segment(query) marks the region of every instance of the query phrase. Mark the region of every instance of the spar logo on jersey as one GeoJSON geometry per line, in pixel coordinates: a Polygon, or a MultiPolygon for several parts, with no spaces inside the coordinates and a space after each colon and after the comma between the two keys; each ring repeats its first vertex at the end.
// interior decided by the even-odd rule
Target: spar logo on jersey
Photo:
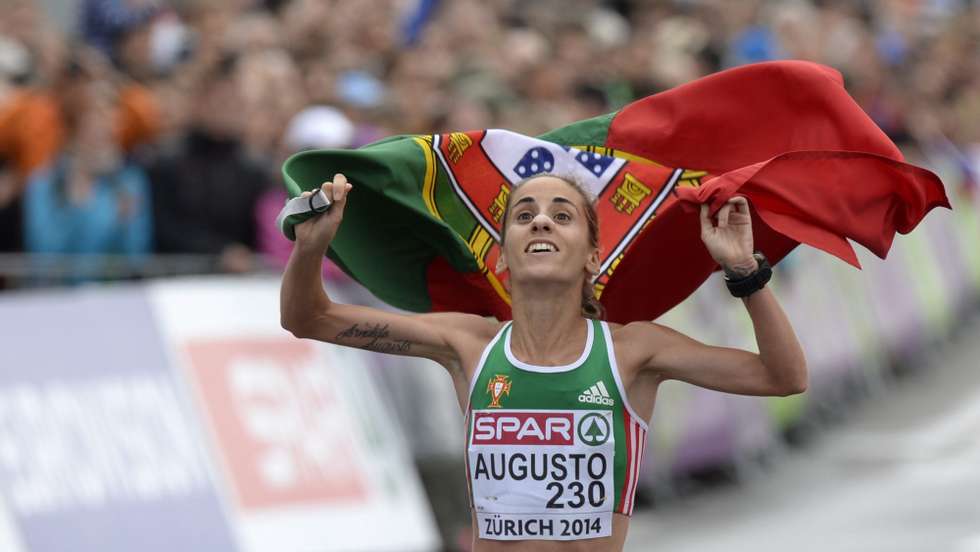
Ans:
{"type": "Polygon", "coordinates": [[[488,382],[487,391],[491,397],[491,403],[488,408],[502,408],[500,402],[502,395],[509,395],[512,383],[509,380],[508,376],[498,374],[488,382]]]}
{"type": "Polygon", "coordinates": [[[603,381],[600,380],[582,392],[578,397],[578,401],[584,403],[597,404],[607,406],[614,406],[615,402],[611,398],[603,381]]]}
{"type": "Polygon", "coordinates": [[[521,412],[515,411],[497,412],[475,411],[474,415],[472,443],[476,445],[574,445],[574,414],[570,412],[521,412]]]}

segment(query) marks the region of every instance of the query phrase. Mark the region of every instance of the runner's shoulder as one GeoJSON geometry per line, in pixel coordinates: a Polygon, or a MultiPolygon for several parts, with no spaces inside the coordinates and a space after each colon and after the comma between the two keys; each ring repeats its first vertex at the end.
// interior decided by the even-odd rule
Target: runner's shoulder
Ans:
{"type": "Polygon", "coordinates": [[[452,312],[422,314],[428,323],[438,325],[437,331],[445,342],[451,352],[447,355],[433,358],[452,372],[464,377],[464,380],[468,382],[480,356],[485,347],[495,336],[503,324],[495,319],[472,314],[452,312]]]}
{"type": "Polygon", "coordinates": [[[498,321],[494,318],[473,314],[457,312],[443,312],[439,313],[431,313],[423,315],[430,323],[437,324],[441,330],[449,334],[464,338],[485,342],[489,342],[497,333],[504,323],[498,321]]]}
{"type": "Polygon", "coordinates": [[[625,324],[619,324],[609,323],[611,337],[618,356],[628,357],[637,362],[641,362],[648,358],[656,350],[668,343],[674,331],[663,325],[650,321],[635,321],[625,324]]]}
{"type": "Polygon", "coordinates": [[[614,342],[622,342],[627,345],[632,345],[635,340],[646,340],[664,336],[672,330],[667,327],[652,321],[634,321],[624,324],[608,322],[610,332],[614,342]]]}

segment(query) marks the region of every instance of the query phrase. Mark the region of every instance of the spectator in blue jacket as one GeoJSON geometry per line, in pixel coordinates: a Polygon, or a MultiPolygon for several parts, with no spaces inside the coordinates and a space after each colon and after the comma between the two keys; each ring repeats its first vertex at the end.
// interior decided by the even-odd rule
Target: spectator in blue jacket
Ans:
{"type": "Polygon", "coordinates": [[[82,84],[62,95],[68,131],[65,149],[52,164],[40,169],[30,177],[24,197],[24,233],[26,249],[29,253],[70,255],[66,273],[56,270],[66,281],[75,283],[98,278],[110,268],[105,262],[123,260],[123,265],[137,263],[151,250],[152,228],[149,189],[145,175],[139,167],[126,161],[114,137],[114,92],[107,84],[95,81],[82,84]]]}

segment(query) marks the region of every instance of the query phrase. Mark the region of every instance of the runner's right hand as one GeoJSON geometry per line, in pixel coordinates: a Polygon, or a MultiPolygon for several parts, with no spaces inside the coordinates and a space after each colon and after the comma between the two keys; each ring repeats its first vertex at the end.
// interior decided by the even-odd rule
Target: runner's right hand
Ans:
{"type": "MultiPolygon", "coordinates": [[[[352,187],[343,174],[337,173],[331,182],[326,182],[321,185],[321,189],[332,202],[328,210],[324,213],[313,217],[295,226],[296,243],[298,247],[317,249],[320,254],[324,253],[334,237],[342,219],[348,193],[352,187]]],[[[309,191],[301,193],[301,197],[307,197],[314,192],[309,191]]]]}

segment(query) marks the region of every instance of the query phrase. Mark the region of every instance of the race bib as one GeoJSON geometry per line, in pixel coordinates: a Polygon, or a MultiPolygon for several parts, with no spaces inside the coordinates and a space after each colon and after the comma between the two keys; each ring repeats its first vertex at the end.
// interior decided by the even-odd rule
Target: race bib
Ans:
{"type": "Polygon", "coordinates": [[[548,540],[574,540],[611,536],[614,504],[614,462],[615,448],[612,410],[474,410],[471,421],[471,437],[468,449],[469,474],[480,538],[499,540],[543,539],[548,540]]]}

